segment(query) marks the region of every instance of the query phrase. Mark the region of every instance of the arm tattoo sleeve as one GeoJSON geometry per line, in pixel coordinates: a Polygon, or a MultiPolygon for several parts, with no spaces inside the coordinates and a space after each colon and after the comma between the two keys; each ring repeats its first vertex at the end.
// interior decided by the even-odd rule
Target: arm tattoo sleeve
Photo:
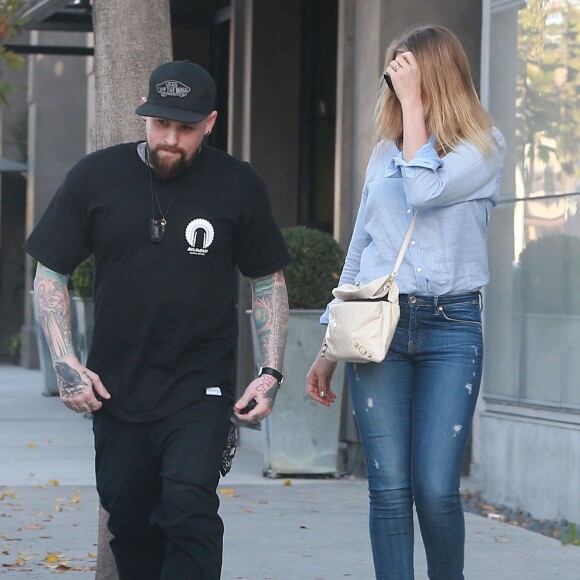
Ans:
{"type": "Polygon", "coordinates": [[[53,361],[54,362],[68,355],[74,355],[74,350],[72,342],[70,298],[67,286],[68,277],[53,271],[39,263],[37,269],[34,285],[35,295],[38,306],[40,323],[48,343],[53,361]]]}
{"type": "Polygon", "coordinates": [[[282,368],[289,319],[287,292],[283,272],[279,271],[273,274],[251,280],[253,298],[252,303],[254,323],[257,332],[260,348],[262,365],[271,367],[281,370],[282,368]]]}

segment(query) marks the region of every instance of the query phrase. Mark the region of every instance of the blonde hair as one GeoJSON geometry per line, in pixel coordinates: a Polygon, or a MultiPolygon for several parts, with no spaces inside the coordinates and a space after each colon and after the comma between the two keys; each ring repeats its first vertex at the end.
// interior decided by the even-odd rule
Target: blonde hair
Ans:
{"type": "MultiPolygon", "coordinates": [[[[425,114],[425,120],[428,132],[436,138],[436,149],[441,157],[452,149],[461,141],[470,141],[484,153],[489,152],[492,141],[490,137],[492,121],[480,102],[474,87],[466,54],[458,38],[449,29],[439,26],[425,26],[413,30],[391,44],[387,51],[385,61],[385,69],[398,53],[411,51],[416,59],[421,75],[421,91],[425,114]]],[[[403,135],[402,111],[400,103],[394,92],[382,82],[374,115],[377,138],[402,143],[403,135]]]]}

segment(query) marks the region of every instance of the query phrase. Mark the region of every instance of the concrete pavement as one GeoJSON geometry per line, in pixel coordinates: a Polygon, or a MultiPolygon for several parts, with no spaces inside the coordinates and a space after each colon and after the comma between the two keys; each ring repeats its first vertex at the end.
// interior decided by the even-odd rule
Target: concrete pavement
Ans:
{"type": "MultiPolygon", "coordinates": [[[[94,486],[91,420],[67,410],[56,397],[42,397],[41,372],[0,365],[0,577],[46,580],[66,572],[65,577],[85,580],[94,579],[98,502],[94,486]]],[[[366,481],[359,478],[344,478],[336,480],[304,479],[271,479],[263,477],[259,433],[245,430],[232,471],[220,484],[221,512],[226,528],[223,580],[336,580],[342,578],[372,580],[373,574],[367,528],[368,508],[366,481]]],[[[562,545],[559,541],[513,526],[468,513],[466,517],[467,535],[465,576],[467,580],[515,580],[580,579],[580,547],[562,545]]],[[[417,532],[415,555],[417,580],[426,580],[426,566],[420,536],[417,532]]]]}

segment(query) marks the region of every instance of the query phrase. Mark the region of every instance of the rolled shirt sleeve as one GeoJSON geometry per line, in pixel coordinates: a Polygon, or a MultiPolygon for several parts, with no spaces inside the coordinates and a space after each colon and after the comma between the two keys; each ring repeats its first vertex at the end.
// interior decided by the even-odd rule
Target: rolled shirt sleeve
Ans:
{"type": "Polygon", "coordinates": [[[497,204],[497,174],[503,162],[503,154],[505,143],[499,131],[493,131],[495,142],[490,144],[490,155],[485,155],[472,143],[463,142],[440,159],[431,140],[423,146],[410,161],[406,162],[401,155],[393,158],[392,165],[400,170],[409,204],[416,209],[421,209],[447,206],[462,202],[488,198],[497,204]]]}

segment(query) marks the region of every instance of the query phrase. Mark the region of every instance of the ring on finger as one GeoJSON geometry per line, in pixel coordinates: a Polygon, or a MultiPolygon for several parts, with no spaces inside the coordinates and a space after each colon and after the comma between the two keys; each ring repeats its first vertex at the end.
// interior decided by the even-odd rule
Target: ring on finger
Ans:
{"type": "Polygon", "coordinates": [[[391,67],[395,73],[397,72],[400,67],[395,63],[391,66],[391,67]]]}
{"type": "Polygon", "coordinates": [[[326,396],[326,392],[323,390],[322,389],[319,393],[319,395],[323,398],[327,397],[326,396]]]}

